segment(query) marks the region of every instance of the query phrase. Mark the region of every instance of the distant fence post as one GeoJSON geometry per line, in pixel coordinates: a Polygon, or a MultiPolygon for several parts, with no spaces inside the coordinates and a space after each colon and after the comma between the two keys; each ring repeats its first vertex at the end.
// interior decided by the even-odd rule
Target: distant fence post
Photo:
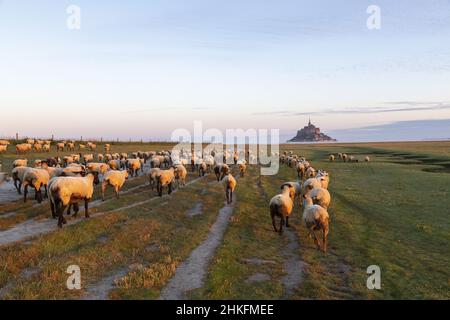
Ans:
{"type": "Polygon", "coordinates": [[[18,138],[18,133],[16,133],[16,141],[20,140],[18,138]]]}

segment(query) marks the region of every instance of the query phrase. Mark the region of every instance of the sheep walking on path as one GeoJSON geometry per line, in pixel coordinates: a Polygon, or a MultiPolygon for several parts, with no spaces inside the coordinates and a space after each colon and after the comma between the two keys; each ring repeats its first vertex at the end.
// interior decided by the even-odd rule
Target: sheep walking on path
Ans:
{"type": "Polygon", "coordinates": [[[312,198],[306,195],[303,195],[304,200],[304,204],[303,219],[305,223],[306,228],[309,230],[310,234],[314,239],[315,243],[320,251],[321,248],[325,253],[327,249],[327,244],[329,229],[329,216],[327,210],[319,205],[313,204],[312,198]],[[322,248],[315,232],[317,230],[322,230],[322,248]]]}
{"type": "Polygon", "coordinates": [[[287,227],[289,227],[289,217],[292,212],[293,208],[293,202],[291,198],[291,190],[288,185],[284,185],[282,189],[282,193],[275,196],[271,199],[269,205],[272,222],[273,227],[276,232],[282,233],[282,227],[285,222],[287,227]],[[280,227],[278,231],[275,221],[275,217],[280,217],[280,227]]]}
{"type": "Polygon", "coordinates": [[[223,180],[224,186],[225,191],[226,195],[227,204],[231,204],[233,200],[233,193],[236,187],[237,183],[234,177],[233,177],[230,172],[229,174],[225,176],[223,180]]]}

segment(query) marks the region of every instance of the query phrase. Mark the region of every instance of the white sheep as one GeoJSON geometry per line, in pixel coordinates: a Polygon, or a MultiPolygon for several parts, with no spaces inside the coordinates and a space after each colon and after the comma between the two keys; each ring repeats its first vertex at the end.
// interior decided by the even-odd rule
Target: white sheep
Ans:
{"type": "Polygon", "coordinates": [[[214,167],[214,172],[216,176],[217,180],[218,181],[222,180],[230,171],[229,166],[226,164],[219,164],[214,167]]]}
{"type": "Polygon", "coordinates": [[[314,204],[317,204],[326,209],[328,209],[329,206],[331,201],[331,196],[328,190],[323,188],[315,188],[311,190],[306,194],[312,198],[314,204]]]}
{"type": "Polygon", "coordinates": [[[141,170],[142,172],[142,164],[140,159],[138,158],[136,159],[128,159],[126,163],[129,172],[132,177],[134,176],[138,176],[138,171],[141,170]]]}
{"type": "Polygon", "coordinates": [[[327,210],[319,205],[313,204],[313,200],[308,196],[304,194],[304,201],[303,220],[307,229],[313,237],[318,249],[321,249],[321,247],[315,232],[317,230],[321,230],[323,236],[322,245],[322,249],[325,253],[327,249],[327,244],[329,229],[329,216],[327,210]]]}
{"type": "Polygon", "coordinates": [[[102,163],[97,163],[91,162],[86,165],[86,170],[90,172],[97,172],[98,174],[102,174],[104,175],[110,168],[108,164],[102,163]]]}
{"type": "Polygon", "coordinates": [[[180,165],[175,166],[175,171],[174,169],[175,177],[176,181],[177,179],[178,185],[179,187],[180,183],[182,186],[185,186],[186,184],[187,171],[185,167],[184,166],[180,164],[180,165]]]}
{"type": "Polygon", "coordinates": [[[368,156],[365,157],[365,162],[370,162],[370,157],[368,156]]]}
{"type": "Polygon", "coordinates": [[[147,174],[149,179],[149,184],[151,188],[152,192],[153,191],[155,186],[156,186],[157,182],[157,178],[161,170],[160,168],[151,168],[147,174]]]}
{"type": "Polygon", "coordinates": [[[49,174],[46,170],[42,169],[31,168],[25,171],[23,178],[22,184],[24,189],[24,202],[27,202],[28,186],[30,185],[34,187],[35,191],[35,199],[40,203],[42,202],[42,198],[41,187],[44,187],[45,191],[45,198],[49,197],[48,196],[48,186],[50,178],[49,174]]]}
{"type": "Polygon", "coordinates": [[[13,161],[13,168],[21,166],[27,166],[28,164],[28,160],[26,159],[17,159],[13,161]]]}
{"type": "Polygon", "coordinates": [[[238,162],[237,160],[238,169],[239,167],[239,172],[241,177],[244,177],[247,167],[246,165],[246,161],[244,160],[239,160],[238,162]]]}
{"type": "Polygon", "coordinates": [[[3,153],[7,151],[7,145],[0,145],[0,153],[3,153]]]}
{"type": "Polygon", "coordinates": [[[128,178],[128,173],[126,170],[120,171],[115,170],[111,170],[106,173],[103,178],[102,185],[101,190],[102,188],[102,199],[104,202],[105,198],[105,191],[107,186],[109,185],[113,187],[115,191],[117,199],[119,199],[119,193],[125,182],[128,178]]]}
{"type": "Polygon", "coordinates": [[[17,144],[16,147],[16,152],[17,154],[22,153],[26,153],[28,151],[32,150],[32,146],[31,144],[23,143],[21,144],[17,144]]]}
{"type": "Polygon", "coordinates": [[[335,156],[332,154],[330,154],[329,157],[329,161],[332,162],[335,160],[335,156]]]}
{"type": "Polygon", "coordinates": [[[173,184],[175,177],[174,172],[174,168],[172,167],[166,170],[160,170],[157,175],[157,188],[158,194],[161,198],[162,195],[163,187],[167,186],[168,188],[168,194],[170,195],[172,192],[173,184]]]}
{"type": "Polygon", "coordinates": [[[302,191],[302,187],[300,182],[296,182],[290,181],[291,182],[286,182],[281,185],[280,189],[282,190],[286,187],[288,187],[290,191],[290,196],[293,202],[294,202],[296,198],[297,198],[299,202],[299,206],[301,206],[301,199],[302,191]]]}
{"type": "Polygon", "coordinates": [[[94,183],[98,183],[98,178],[95,173],[90,173],[85,177],[57,177],[52,179],[49,184],[49,196],[52,213],[53,218],[58,217],[58,227],[62,228],[62,225],[66,223],[66,221],[63,215],[64,211],[68,206],[73,204],[75,211],[74,216],[76,216],[78,212],[78,202],[84,200],[85,204],[85,217],[89,218],[88,207],[88,202],[92,199],[94,190],[94,183]]]}
{"type": "Polygon", "coordinates": [[[227,204],[231,204],[233,200],[233,193],[236,187],[237,183],[235,179],[230,172],[222,180],[223,182],[226,196],[227,204]]]}
{"type": "Polygon", "coordinates": [[[24,176],[27,170],[31,169],[30,167],[22,166],[17,166],[12,169],[11,174],[14,184],[15,187],[19,194],[23,194],[21,192],[21,188],[23,181],[24,176]],[[17,185],[17,182],[19,182],[19,185],[17,185]]]}
{"type": "Polygon", "coordinates": [[[316,175],[317,174],[315,169],[314,168],[310,166],[311,167],[308,167],[305,174],[307,178],[314,178],[316,175]]]}
{"type": "Polygon", "coordinates": [[[293,208],[293,202],[291,198],[291,189],[287,186],[283,186],[282,193],[275,196],[270,200],[269,205],[270,213],[273,227],[276,232],[282,233],[282,227],[285,222],[287,227],[289,227],[289,217],[292,212],[293,208]],[[275,217],[280,217],[280,227],[278,231],[275,222],[275,217]]]}

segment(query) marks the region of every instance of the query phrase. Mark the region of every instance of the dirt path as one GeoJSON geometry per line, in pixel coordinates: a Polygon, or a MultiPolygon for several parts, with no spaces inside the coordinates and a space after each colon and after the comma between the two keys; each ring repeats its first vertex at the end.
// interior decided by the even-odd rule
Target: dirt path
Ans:
{"type": "MultiPolygon", "coordinates": [[[[0,246],[5,245],[24,240],[28,238],[37,236],[58,230],[56,220],[52,219],[45,219],[40,221],[32,220],[28,220],[19,224],[18,224],[10,229],[0,232],[0,246]]],[[[95,213],[91,217],[95,218],[108,213],[121,211],[142,205],[154,201],[161,199],[158,195],[149,199],[126,206],[103,212],[95,213]]],[[[75,220],[74,219],[66,221],[68,226],[81,222],[84,218],[80,218],[75,220]]],[[[206,176],[197,178],[187,183],[186,187],[208,176],[206,176]]],[[[106,201],[95,205],[90,206],[94,207],[106,202],[106,201]]],[[[176,189],[172,192],[174,193],[183,189],[176,189]]],[[[166,198],[170,195],[165,194],[162,198],[166,198]]],[[[79,214],[83,214],[81,210],[79,214]]]]}
{"type": "MultiPolygon", "coordinates": [[[[288,244],[285,248],[284,255],[286,259],[283,266],[285,271],[287,274],[282,278],[282,282],[284,286],[285,290],[285,294],[283,295],[283,299],[289,299],[292,295],[294,293],[294,289],[298,287],[302,282],[304,278],[305,266],[306,264],[299,257],[298,253],[300,246],[299,241],[297,236],[291,228],[284,228],[284,233],[288,240],[288,244]]],[[[295,220],[291,218],[290,220],[295,220]]],[[[297,219],[298,221],[301,219],[297,219]]]]}
{"type": "Polygon", "coordinates": [[[86,290],[86,295],[81,300],[109,300],[108,294],[115,286],[114,282],[119,279],[123,277],[127,274],[128,270],[129,269],[125,268],[120,270],[114,274],[102,279],[98,282],[86,290]]]}
{"type": "Polygon", "coordinates": [[[226,205],[219,210],[218,216],[214,224],[213,224],[207,237],[197,248],[192,251],[190,255],[177,269],[175,274],[161,292],[159,299],[162,300],[180,300],[187,299],[186,294],[189,291],[202,287],[205,279],[207,268],[212,258],[217,247],[221,244],[224,233],[227,227],[234,208],[235,201],[230,205],[226,205]]]}
{"type": "Polygon", "coordinates": [[[19,195],[12,182],[5,182],[1,184],[0,185],[0,204],[4,204],[10,202],[16,201],[20,199],[24,196],[19,195]]]}

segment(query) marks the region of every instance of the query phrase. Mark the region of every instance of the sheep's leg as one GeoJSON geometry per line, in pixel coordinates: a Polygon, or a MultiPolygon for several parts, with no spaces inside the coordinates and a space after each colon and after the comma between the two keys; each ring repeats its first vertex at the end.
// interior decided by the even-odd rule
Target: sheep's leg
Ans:
{"type": "Polygon", "coordinates": [[[57,210],[58,220],[58,227],[62,228],[62,225],[67,223],[63,215],[63,213],[66,208],[67,207],[63,205],[60,200],[57,200],[56,206],[57,210]]]}
{"type": "Polygon", "coordinates": [[[39,189],[35,189],[35,191],[37,198],[38,203],[41,203],[43,199],[42,198],[42,192],[40,187],[39,189]]]}
{"type": "Polygon", "coordinates": [[[53,201],[50,201],[50,205],[52,214],[52,218],[55,219],[56,217],[55,205],[54,205],[53,201]]]}
{"type": "Polygon", "coordinates": [[[318,249],[322,249],[320,248],[320,244],[319,242],[316,234],[314,230],[314,226],[312,229],[311,227],[311,232],[314,238],[314,241],[318,248],[318,249]]]}
{"type": "Polygon", "coordinates": [[[48,198],[48,185],[44,185],[45,191],[45,198],[48,198]]]}
{"type": "Polygon", "coordinates": [[[72,214],[71,213],[72,204],[69,204],[67,210],[66,214],[68,215],[72,214]]]}
{"type": "Polygon", "coordinates": [[[18,188],[17,184],[17,181],[19,180],[14,179],[14,185],[20,195],[21,194],[20,183],[18,188]]]}
{"type": "Polygon", "coordinates": [[[169,182],[168,189],[168,194],[170,195],[172,192],[172,183],[173,185],[172,181],[170,184],[169,182]]]}
{"type": "Polygon", "coordinates": [[[281,217],[280,220],[280,224],[279,233],[281,234],[282,233],[282,229],[284,222],[284,217],[281,217]]]}
{"type": "Polygon", "coordinates": [[[272,214],[272,224],[275,231],[276,232],[278,232],[276,225],[275,218],[274,214],[273,216],[272,214]]]}
{"type": "Polygon", "coordinates": [[[327,247],[328,237],[329,230],[328,226],[324,226],[323,231],[322,229],[323,233],[323,252],[326,252],[327,251],[327,247]]]}
{"type": "Polygon", "coordinates": [[[79,211],[79,205],[78,203],[74,203],[73,205],[74,211],[73,217],[76,218],[77,218],[77,215],[79,211]]]}
{"type": "Polygon", "coordinates": [[[102,183],[101,189],[102,195],[102,201],[105,201],[105,196],[106,186],[107,186],[104,180],[102,183]]]}
{"type": "Polygon", "coordinates": [[[233,201],[233,192],[230,188],[230,205],[233,201]]]}
{"type": "Polygon", "coordinates": [[[89,199],[85,199],[85,218],[89,218],[90,217],[88,211],[88,207],[89,199]]]}
{"type": "Polygon", "coordinates": [[[286,219],[286,227],[287,227],[291,226],[289,224],[289,216],[287,216],[286,219]]]}
{"type": "Polygon", "coordinates": [[[28,186],[28,185],[27,183],[24,187],[24,204],[27,200],[28,186]]]}
{"type": "Polygon", "coordinates": [[[115,187],[116,198],[119,199],[119,188],[120,187],[116,186],[115,187]]]}

